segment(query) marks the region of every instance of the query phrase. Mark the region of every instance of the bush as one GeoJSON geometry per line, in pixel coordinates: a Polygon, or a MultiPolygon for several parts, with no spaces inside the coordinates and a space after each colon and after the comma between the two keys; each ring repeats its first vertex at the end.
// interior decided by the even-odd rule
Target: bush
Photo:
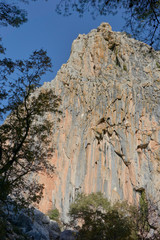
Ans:
{"type": "Polygon", "coordinates": [[[132,234],[132,224],[131,215],[129,210],[130,208],[125,202],[121,203],[117,203],[112,206],[109,201],[105,198],[102,193],[93,193],[87,196],[83,194],[78,195],[75,201],[70,207],[69,214],[71,218],[70,224],[74,227],[79,231],[79,235],[78,239],[97,240],[97,239],[102,240],[106,239],[109,240],[130,240],[135,239],[132,234]]]}
{"type": "Polygon", "coordinates": [[[57,221],[59,221],[60,214],[58,209],[56,208],[49,210],[47,214],[48,215],[50,219],[57,221]]]}

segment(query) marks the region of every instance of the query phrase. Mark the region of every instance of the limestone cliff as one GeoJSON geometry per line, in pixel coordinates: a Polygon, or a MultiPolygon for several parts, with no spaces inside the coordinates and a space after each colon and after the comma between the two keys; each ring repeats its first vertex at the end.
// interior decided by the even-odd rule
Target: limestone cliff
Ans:
{"type": "Polygon", "coordinates": [[[131,204],[137,202],[141,191],[144,189],[149,197],[158,200],[160,197],[160,52],[153,49],[147,45],[134,39],[128,37],[126,33],[113,32],[108,23],[102,23],[98,28],[93,30],[87,35],[80,35],[73,43],[70,57],[67,63],[62,66],[55,79],[50,83],[45,83],[42,88],[53,88],[62,98],[62,107],[63,114],[60,116],[51,116],[55,123],[54,132],[52,137],[55,142],[55,153],[52,160],[56,167],[54,178],[48,178],[44,173],[41,177],[41,182],[45,183],[44,197],[40,204],[40,209],[45,212],[54,204],[65,215],[77,192],[83,192],[87,193],[99,191],[103,192],[111,201],[122,199],[128,200],[131,204]]]}

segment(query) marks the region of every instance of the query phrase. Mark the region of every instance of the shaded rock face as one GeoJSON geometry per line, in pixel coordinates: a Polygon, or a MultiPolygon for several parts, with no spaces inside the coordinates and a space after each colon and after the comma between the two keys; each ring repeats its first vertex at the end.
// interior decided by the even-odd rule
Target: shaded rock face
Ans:
{"type": "Polygon", "coordinates": [[[160,52],[152,50],[148,45],[127,37],[126,33],[113,32],[108,23],[102,23],[96,30],[92,30],[88,35],[80,35],[73,43],[70,57],[67,63],[62,66],[55,79],[50,83],[45,83],[42,88],[52,88],[62,97],[62,116],[51,116],[55,123],[53,134],[51,137],[56,144],[56,148],[54,156],[52,160],[56,167],[54,178],[48,178],[44,173],[39,180],[45,184],[44,197],[39,206],[41,210],[45,212],[54,205],[61,211],[65,219],[70,204],[74,199],[78,192],[83,192],[88,193],[100,191],[112,202],[119,199],[127,201],[132,204],[138,202],[141,191],[145,189],[147,196],[157,200],[160,193],[160,52]]]}
{"type": "Polygon", "coordinates": [[[61,234],[60,228],[59,227],[57,223],[49,218],[49,217],[44,215],[43,213],[36,209],[35,209],[31,211],[29,216],[26,212],[24,208],[16,213],[13,211],[14,205],[8,205],[9,209],[6,212],[6,217],[5,215],[6,223],[6,233],[3,239],[4,240],[24,240],[22,239],[31,240],[56,240],[60,238],[61,234]]]}

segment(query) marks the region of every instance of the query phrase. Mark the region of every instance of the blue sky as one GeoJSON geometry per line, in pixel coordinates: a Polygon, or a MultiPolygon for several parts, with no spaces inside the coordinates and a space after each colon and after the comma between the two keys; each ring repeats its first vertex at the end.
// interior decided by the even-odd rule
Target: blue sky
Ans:
{"type": "Polygon", "coordinates": [[[41,48],[47,50],[49,56],[52,60],[53,66],[53,73],[49,73],[42,79],[42,83],[45,81],[50,81],[53,79],[63,63],[67,62],[69,57],[72,43],[75,38],[77,38],[78,34],[86,34],[93,29],[98,27],[101,22],[109,22],[109,23],[114,31],[121,31],[124,24],[121,12],[114,16],[99,16],[94,21],[88,12],[81,19],[76,13],[68,17],[64,17],[59,15],[55,12],[56,5],[60,0],[48,0],[46,3],[44,0],[40,0],[36,2],[32,2],[28,5],[23,4],[20,6],[27,10],[28,14],[28,22],[24,24],[19,28],[7,27],[1,27],[1,35],[3,39],[3,44],[7,50],[7,56],[16,59],[22,59],[28,57],[32,51],[37,50],[41,48]]]}

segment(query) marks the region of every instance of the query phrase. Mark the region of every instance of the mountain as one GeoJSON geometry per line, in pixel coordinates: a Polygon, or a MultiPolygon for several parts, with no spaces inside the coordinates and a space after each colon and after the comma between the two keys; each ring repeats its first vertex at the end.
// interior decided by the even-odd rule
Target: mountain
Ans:
{"type": "Polygon", "coordinates": [[[57,94],[61,96],[62,102],[61,109],[62,115],[57,114],[48,116],[54,121],[54,129],[51,137],[55,146],[55,152],[51,162],[55,164],[56,169],[52,178],[43,173],[40,176],[40,182],[44,183],[45,187],[44,192],[44,197],[39,205],[39,209],[45,212],[54,206],[60,210],[64,219],[67,219],[66,215],[70,204],[79,192],[91,193],[99,191],[103,192],[106,197],[113,202],[116,200],[126,200],[133,205],[138,202],[141,193],[145,191],[147,197],[154,201],[158,201],[160,197],[160,51],[156,51],[146,44],[131,38],[124,32],[113,32],[109,23],[102,23],[98,28],[93,30],[86,35],[79,35],[72,45],[70,57],[67,63],[62,66],[54,80],[49,83],[45,83],[41,89],[52,89],[57,94]]]}

